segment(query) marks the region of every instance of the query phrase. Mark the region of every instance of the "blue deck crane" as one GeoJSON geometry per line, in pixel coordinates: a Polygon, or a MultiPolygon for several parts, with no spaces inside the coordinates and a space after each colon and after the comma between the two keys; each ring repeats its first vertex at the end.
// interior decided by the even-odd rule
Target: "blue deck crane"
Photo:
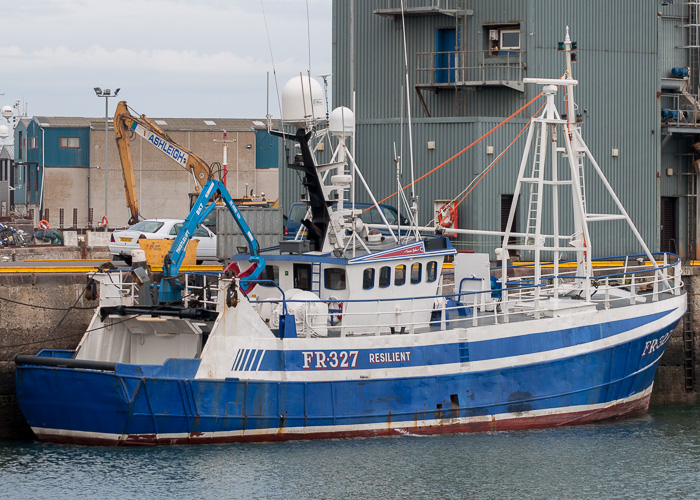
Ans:
{"type": "Polygon", "coordinates": [[[223,183],[216,179],[209,179],[204,186],[176,237],[168,253],[164,258],[163,275],[160,285],[158,299],[160,303],[169,303],[181,301],[183,287],[178,278],[180,267],[185,256],[186,247],[194,232],[215,207],[216,203],[209,203],[216,194],[220,197],[231,213],[247,242],[250,250],[250,261],[256,266],[253,272],[244,279],[241,279],[241,287],[245,289],[245,283],[257,279],[265,267],[265,261],[259,254],[259,244],[227,190],[223,183]]]}

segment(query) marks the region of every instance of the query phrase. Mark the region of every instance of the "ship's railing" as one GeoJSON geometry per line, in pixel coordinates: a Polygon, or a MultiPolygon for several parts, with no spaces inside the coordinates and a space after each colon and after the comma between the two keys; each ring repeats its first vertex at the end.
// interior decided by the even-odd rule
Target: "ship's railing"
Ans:
{"type": "Polygon", "coordinates": [[[126,277],[130,275],[131,271],[117,270],[113,270],[93,276],[100,284],[100,305],[108,306],[115,305],[132,305],[138,302],[138,286],[135,282],[126,280],[126,277]]]}
{"type": "MultiPolygon", "coordinates": [[[[303,305],[292,308],[297,311],[297,334],[301,337],[404,334],[426,333],[459,327],[465,328],[516,321],[525,321],[545,317],[566,314],[565,309],[575,310],[579,307],[605,309],[661,300],[682,294],[681,259],[671,254],[655,254],[656,265],[638,260],[644,256],[631,256],[614,258],[618,263],[595,269],[593,278],[578,276],[575,269],[541,275],[539,283],[535,284],[533,276],[522,273],[529,265],[511,267],[515,275],[508,278],[507,284],[500,289],[462,291],[458,282],[452,292],[442,295],[365,300],[359,299],[340,299],[343,305],[342,309],[337,306],[338,300],[299,301],[282,299],[282,304],[287,307],[294,303],[303,305]],[[319,302],[328,306],[328,312],[317,313],[319,302]]],[[[281,303],[278,299],[252,302],[266,302],[281,303]]]]}
{"type": "MultiPolygon", "coordinates": [[[[132,275],[132,271],[118,270],[112,270],[97,279],[101,282],[100,290],[101,305],[134,305],[139,304],[140,295],[139,284],[132,279],[126,279],[132,275]]],[[[202,307],[206,309],[215,309],[217,304],[218,282],[220,278],[220,273],[192,272],[194,273],[184,273],[184,287],[183,300],[185,307],[202,307]]]]}
{"type": "Polygon", "coordinates": [[[218,284],[221,277],[221,273],[193,272],[184,274],[184,284],[183,303],[186,308],[195,307],[199,307],[215,310],[218,302],[218,284]]]}

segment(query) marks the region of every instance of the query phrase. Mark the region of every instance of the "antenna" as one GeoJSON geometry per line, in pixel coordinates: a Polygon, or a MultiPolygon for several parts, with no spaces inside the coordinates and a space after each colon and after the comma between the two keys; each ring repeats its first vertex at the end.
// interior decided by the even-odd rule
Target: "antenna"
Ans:
{"type": "Polygon", "coordinates": [[[328,84],[327,80],[332,74],[333,73],[329,73],[325,74],[317,75],[323,80],[324,84],[324,89],[326,105],[326,120],[328,123],[329,119],[329,109],[328,88],[328,84]]]}
{"type": "MultiPolygon", "coordinates": [[[[411,172],[411,203],[412,221],[415,228],[418,226],[418,198],[415,193],[415,178],[413,152],[412,129],[411,113],[409,91],[408,61],[406,35],[406,29],[404,11],[404,0],[401,0],[402,27],[404,55],[404,66],[407,100],[407,119],[409,131],[409,160],[411,172]]],[[[416,241],[420,239],[419,231],[415,229],[416,241]]]]}

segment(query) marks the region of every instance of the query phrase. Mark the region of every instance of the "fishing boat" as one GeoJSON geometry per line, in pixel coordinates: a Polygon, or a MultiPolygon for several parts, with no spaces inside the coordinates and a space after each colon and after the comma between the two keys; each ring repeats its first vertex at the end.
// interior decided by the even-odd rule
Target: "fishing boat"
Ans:
{"type": "MultiPolygon", "coordinates": [[[[296,125],[297,133],[277,132],[299,151],[290,167],[298,170],[309,195],[305,234],[282,242],[276,251],[259,253],[253,237],[248,251],[237,254],[223,276],[168,275],[169,291],[180,291],[181,300],[162,300],[152,305],[148,279],[129,280],[126,272],[99,273],[100,305],[76,350],[43,350],[34,356],[17,356],[17,396],[20,408],[39,440],[112,445],[257,441],[509,430],[584,423],[644,413],[649,404],[656,369],[674,328],[687,309],[679,256],[649,251],[585,143],[576,119],[568,33],[566,41],[567,70],[562,79],[526,79],[527,84],[540,85],[546,100],[542,113],[531,121],[516,184],[513,208],[521,195],[528,200],[527,232],[513,233],[514,208],[511,213],[494,268],[487,254],[457,252],[446,236],[420,233],[413,210],[410,227],[363,225],[351,191],[364,179],[347,146],[355,127],[350,109],[334,109],[324,131],[315,117],[320,90],[304,77],[291,81],[282,93],[286,120],[296,125]],[[640,254],[596,259],[588,224],[623,220],[639,241],[640,254]],[[597,176],[615,204],[615,214],[590,213],[586,204],[584,171],[597,176]],[[330,164],[316,161],[316,140],[334,140],[336,149],[330,164]],[[561,117],[555,104],[556,93],[566,86],[567,117],[561,117]],[[568,200],[571,221],[544,202],[568,200]],[[530,264],[512,263],[514,253],[533,256],[530,264]]],[[[166,260],[176,255],[180,234],[166,260]]]]}

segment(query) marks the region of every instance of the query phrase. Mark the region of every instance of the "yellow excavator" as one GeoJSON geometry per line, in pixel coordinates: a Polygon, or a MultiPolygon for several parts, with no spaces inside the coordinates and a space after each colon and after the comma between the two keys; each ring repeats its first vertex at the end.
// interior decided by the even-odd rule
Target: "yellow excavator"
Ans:
{"type": "Polygon", "coordinates": [[[122,166],[127,205],[130,212],[129,225],[135,224],[139,219],[139,211],[130,140],[130,136],[135,133],[141,136],[154,146],[191,173],[196,182],[196,192],[212,177],[212,171],[208,164],[195,153],[173,141],[167,133],[144,115],[136,116],[132,115],[125,101],[120,101],[117,106],[114,117],[114,125],[116,141],[122,166]]]}
{"type": "MultiPolygon", "coordinates": [[[[195,187],[197,193],[190,194],[191,202],[196,198],[200,190],[213,175],[212,168],[200,157],[189,149],[178,144],[162,129],[155,123],[142,114],[137,116],[131,113],[125,101],[120,101],[117,106],[114,117],[114,123],[115,135],[123,172],[127,206],[130,212],[129,226],[137,223],[140,217],[132,157],[130,139],[134,133],[139,135],[164,154],[190,172],[196,182],[195,187]]],[[[256,206],[261,207],[276,206],[277,202],[269,203],[263,197],[255,196],[247,196],[241,199],[235,199],[236,204],[240,206],[256,206]]]]}

